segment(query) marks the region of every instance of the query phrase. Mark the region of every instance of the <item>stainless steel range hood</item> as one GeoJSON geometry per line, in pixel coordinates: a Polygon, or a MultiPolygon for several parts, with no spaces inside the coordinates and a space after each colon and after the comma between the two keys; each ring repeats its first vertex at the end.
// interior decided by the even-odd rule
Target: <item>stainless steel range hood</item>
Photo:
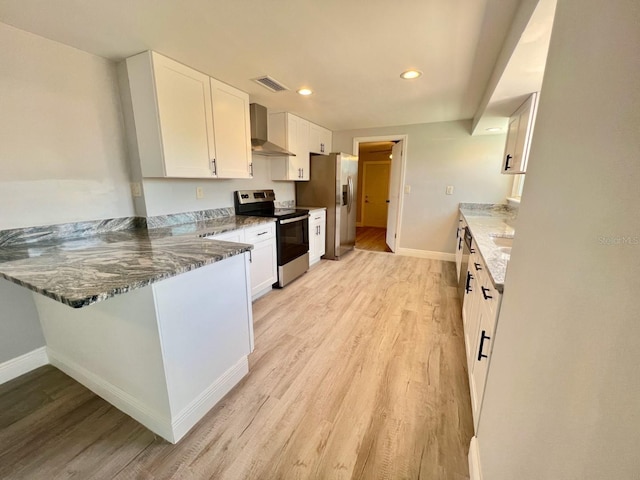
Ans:
{"type": "Polygon", "coordinates": [[[295,156],[295,154],[279,146],[272,143],[267,140],[267,109],[263,106],[255,103],[251,103],[250,108],[251,141],[252,147],[252,152],[257,155],[268,156],[295,156]]]}

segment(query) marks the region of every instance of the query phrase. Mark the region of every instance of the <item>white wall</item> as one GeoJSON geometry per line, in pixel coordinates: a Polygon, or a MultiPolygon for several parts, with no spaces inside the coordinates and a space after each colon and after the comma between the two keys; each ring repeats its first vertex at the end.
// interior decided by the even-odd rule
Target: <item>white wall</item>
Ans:
{"type": "Polygon", "coordinates": [[[146,215],[150,216],[227,207],[233,207],[233,192],[237,190],[250,189],[271,189],[275,191],[277,201],[295,200],[295,187],[294,182],[275,182],[270,179],[269,167],[271,158],[253,155],[254,179],[202,179],[198,180],[182,179],[143,179],[143,185],[146,215]],[[204,195],[203,199],[196,199],[196,187],[202,187],[204,195]]]}
{"type": "MultiPolygon", "coordinates": [[[[0,148],[0,229],[126,216],[134,214],[129,188],[129,177],[115,65],[106,60],[0,23],[0,148]]],[[[43,346],[44,342],[31,292],[4,281],[0,282],[0,362],[43,346]]]]}
{"type": "Polygon", "coordinates": [[[0,23],[0,69],[0,229],[133,215],[123,124],[117,84],[115,64],[106,60],[0,23]]]}
{"type": "Polygon", "coordinates": [[[0,364],[31,351],[44,346],[45,342],[31,291],[23,287],[11,283],[0,278],[0,364]]]}
{"type": "Polygon", "coordinates": [[[565,0],[558,2],[529,167],[519,215],[517,233],[506,279],[503,305],[498,324],[478,436],[483,477],[490,480],[595,479],[637,480],[640,474],[640,347],[640,303],[638,299],[640,263],[640,140],[640,56],[640,8],[637,0],[621,0],[606,3],[565,0]]]}
{"type": "Polygon", "coordinates": [[[353,137],[382,136],[408,134],[406,176],[406,184],[411,185],[411,194],[404,194],[404,208],[401,226],[400,247],[437,252],[454,253],[455,234],[458,215],[458,202],[502,203],[511,190],[512,177],[500,174],[501,162],[505,141],[505,135],[480,136],[474,137],[469,135],[470,121],[457,121],[437,123],[408,125],[334,132],[333,147],[334,151],[353,152],[353,137]],[[454,195],[444,195],[447,185],[454,185],[454,195]]]}

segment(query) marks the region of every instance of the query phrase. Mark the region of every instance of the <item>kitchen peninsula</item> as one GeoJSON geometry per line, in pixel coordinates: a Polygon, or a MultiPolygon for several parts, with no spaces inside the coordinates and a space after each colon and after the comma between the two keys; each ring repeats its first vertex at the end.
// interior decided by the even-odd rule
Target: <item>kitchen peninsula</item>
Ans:
{"type": "Polygon", "coordinates": [[[171,226],[172,218],[164,218],[154,229],[154,219],[135,218],[0,231],[0,276],[35,292],[34,298],[46,340],[48,357],[51,363],[168,441],[175,443],[248,372],[247,355],[253,350],[253,334],[249,264],[251,245],[207,239],[212,235],[274,220],[267,218],[224,216],[213,218],[206,216],[171,226]]]}

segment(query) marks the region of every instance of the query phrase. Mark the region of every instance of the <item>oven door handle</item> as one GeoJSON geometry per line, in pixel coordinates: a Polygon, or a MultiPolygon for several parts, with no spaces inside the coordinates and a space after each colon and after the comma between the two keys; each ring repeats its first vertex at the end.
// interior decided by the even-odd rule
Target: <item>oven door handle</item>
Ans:
{"type": "Polygon", "coordinates": [[[281,220],[279,223],[282,225],[304,220],[309,218],[311,216],[307,215],[303,215],[305,216],[301,216],[284,220],[281,220]]]}

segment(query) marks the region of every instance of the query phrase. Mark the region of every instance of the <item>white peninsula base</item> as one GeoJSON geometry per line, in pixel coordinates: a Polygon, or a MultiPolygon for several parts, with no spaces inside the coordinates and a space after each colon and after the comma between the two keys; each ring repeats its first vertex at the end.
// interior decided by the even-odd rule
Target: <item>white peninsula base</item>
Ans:
{"type": "Polygon", "coordinates": [[[244,253],[80,309],[74,309],[38,294],[34,296],[46,340],[48,356],[52,364],[169,442],[176,443],[248,372],[247,356],[253,349],[253,327],[249,270],[249,253],[244,253]]]}

